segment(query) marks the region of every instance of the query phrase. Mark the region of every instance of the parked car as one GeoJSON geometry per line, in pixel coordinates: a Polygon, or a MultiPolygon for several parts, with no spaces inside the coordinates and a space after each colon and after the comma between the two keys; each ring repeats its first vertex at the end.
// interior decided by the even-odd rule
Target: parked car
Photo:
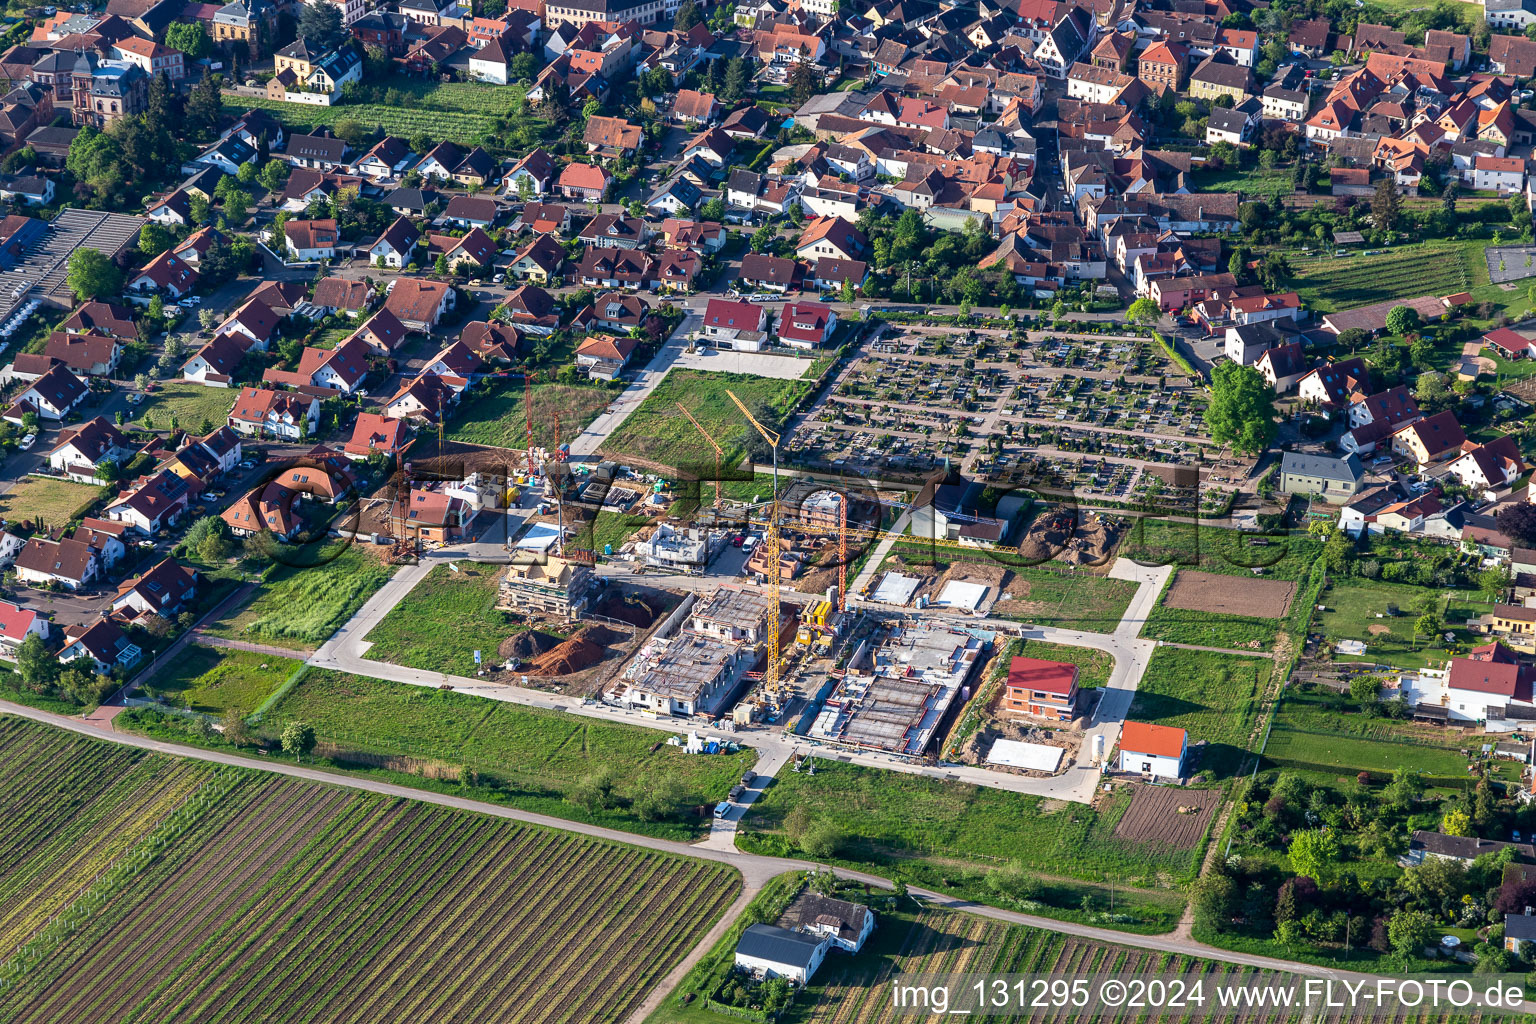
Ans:
{"type": "Polygon", "coordinates": [[[19,443],[19,447],[23,450],[28,450],[36,443],[36,435],[33,433],[28,433],[23,437],[19,443]]]}

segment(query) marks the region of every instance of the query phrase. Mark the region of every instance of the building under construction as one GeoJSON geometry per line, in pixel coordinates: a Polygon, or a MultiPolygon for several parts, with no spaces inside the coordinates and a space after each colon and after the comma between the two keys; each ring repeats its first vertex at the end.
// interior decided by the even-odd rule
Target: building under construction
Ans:
{"type": "Polygon", "coordinates": [[[824,704],[809,733],[814,739],[909,757],[922,756],[992,645],[993,633],[977,630],[959,630],[937,623],[891,624],[853,655],[849,671],[824,704]]]}
{"type": "Polygon", "coordinates": [[[654,639],[643,648],[626,672],[619,699],[629,706],[644,708],[666,715],[696,715],[713,718],[728,712],[745,681],[745,672],[758,660],[757,650],[685,630],[670,640],[654,639]]]}

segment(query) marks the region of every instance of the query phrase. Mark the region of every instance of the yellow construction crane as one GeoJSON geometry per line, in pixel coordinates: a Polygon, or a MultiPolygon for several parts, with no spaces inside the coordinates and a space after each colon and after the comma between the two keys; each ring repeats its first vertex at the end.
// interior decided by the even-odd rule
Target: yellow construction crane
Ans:
{"type": "Polygon", "coordinates": [[[765,676],[765,688],[769,696],[777,705],[780,701],[779,678],[780,637],[780,562],[782,553],[779,546],[778,451],[781,435],[764,427],[733,392],[727,389],[726,393],[748,421],[771,446],[773,461],[773,488],[770,514],[763,542],[769,553],[769,584],[771,595],[768,660],[765,676]]]}
{"type": "Polygon", "coordinates": [[[681,412],[713,448],[715,456],[715,470],[714,479],[716,495],[714,507],[717,521],[721,503],[720,474],[720,460],[723,454],[723,450],[713,438],[706,432],[702,426],[679,401],[676,405],[681,412]]]}

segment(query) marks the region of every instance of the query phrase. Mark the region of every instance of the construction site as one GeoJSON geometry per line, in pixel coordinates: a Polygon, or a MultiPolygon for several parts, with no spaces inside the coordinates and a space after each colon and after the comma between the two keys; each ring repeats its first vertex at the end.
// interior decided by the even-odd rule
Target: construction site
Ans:
{"type": "Polygon", "coordinates": [[[972,681],[996,635],[985,630],[962,630],[931,622],[889,622],[861,642],[849,660],[847,668],[817,711],[808,735],[819,741],[907,757],[921,757],[949,718],[969,697],[972,681]]]}

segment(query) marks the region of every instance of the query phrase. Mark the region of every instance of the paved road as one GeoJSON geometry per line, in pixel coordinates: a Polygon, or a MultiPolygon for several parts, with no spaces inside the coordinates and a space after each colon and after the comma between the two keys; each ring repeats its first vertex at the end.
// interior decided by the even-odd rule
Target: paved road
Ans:
{"type": "MultiPolygon", "coordinates": [[[[714,848],[707,844],[685,844],[527,812],[440,793],[394,785],[367,778],[327,772],[277,759],[255,759],[173,744],[129,734],[106,731],[88,723],[0,700],[0,711],[98,739],[170,755],[245,768],[503,818],[679,856],[693,857],[733,866],[742,873],[748,891],[754,891],[779,874],[817,867],[809,862],[714,848]]],[[[1031,915],[978,904],[913,887],[908,892],[926,902],[1012,924],[1018,924],[1095,941],[1160,952],[1171,952],[1254,968],[1336,980],[1365,980],[1374,976],[1224,950],[1171,935],[1158,936],[1138,935],[1031,915]]],[[[889,889],[892,883],[881,876],[834,867],[838,877],[889,889]]],[[[726,928],[728,924],[714,928],[684,963],[696,962],[726,928]]],[[[647,1002],[653,1009],[686,967],[673,971],[647,1002]]],[[[745,904],[746,893],[722,920],[728,922],[745,904]]]]}

